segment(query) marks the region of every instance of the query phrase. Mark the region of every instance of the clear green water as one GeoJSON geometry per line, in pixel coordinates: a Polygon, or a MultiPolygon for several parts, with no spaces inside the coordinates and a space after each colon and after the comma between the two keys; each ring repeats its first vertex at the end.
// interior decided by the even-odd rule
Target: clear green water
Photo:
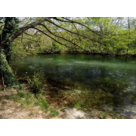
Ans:
{"type": "Polygon", "coordinates": [[[23,77],[27,75],[33,75],[34,71],[44,73],[45,77],[48,78],[58,81],[69,82],[73,84],[79,89],[79,88],[83,91],[88,91],[90,90],[90,95],[93,96],[88,98],[88,99],[92,99],[94,101],[98,101],[92,104],[92,106],[96,107],[100,107],[102,109],[117,111],[123,113],[121,114],[134,115],[135,117],[136,109],[136,58],[128,58],[126,62],[126,58],[122,57],[114,58],[116,57],[89,56],[91,55],[72,55],[62,54],[60,55],[48,55],[25,58],[21,60],[19,59],[12,61],[12,64],[16,71],[17,71],[17,75],[23,77]],[[98,96],[96,99],[93,97],[98,96]],[[96,95],[95,96],[91,95],[92,94],[96,95]]]}

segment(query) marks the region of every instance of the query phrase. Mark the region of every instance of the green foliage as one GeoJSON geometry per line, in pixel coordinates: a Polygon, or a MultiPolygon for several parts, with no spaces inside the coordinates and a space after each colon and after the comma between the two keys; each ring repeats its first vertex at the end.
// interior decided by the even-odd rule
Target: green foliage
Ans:
{"type": "Polygon", "coordinates": [[[63,48],[62,45],[59,44],[55,42],[53,42],[53,48],[54,52],[60,52],[62,49],[63,48]]]}
{"type": "Polygon", "coordinates": [[[20,92],[18,92],[17,95],[21,98],[25,98],[25,94],[20,92]]]}
{"type": "Polygon", "coordinates": [[[102,119],[106,119],[108,115],[106,112],[101,112],[100,117],[102,119]]]}
{"type": "Polygon", "coordinates": [[[39,105],[40,104],[42,108],[47,109],[49,105],[48,104],[44,99],[40,99],[39,101],[39,105]]]}
{"type": "Polygon", "coordinates": [[[50,114],[49,115],[53,117],[57,116],[59,113],[58,111],[53,108],[50,109],[50,114]]]}
{"type": "Polygon", "coordinates": [[[42,98],[39,99],[38,97],[38,99],[34,97],[34,95],[32,93],[24,91],[25,92],[17,92],[17,94],[12,95],[11,98],[13,100],[21,102],[21,103],[23,106],[26,105],[31,107],[32,103],[33,104],[37,106],[40,106],[40,108],[45,109],[47,109],[49,106],[46,101],[46,99],[42,97],[42,98]]]}
{"type": "Polygon", "coordinates": [[[4,82],[6,86],[6,87],[19,88],[17,89],[21,88],[21,87],[18,82],[13,72],[13,71],[7,61],[6,58],[5,53],[4,55],[3,51],[1,51],[1,54],[0,67],[1,65],[0,70],[3,75],[0,76],[2,77],[3,76],[4,78],[4,82]]]}
{"type": "Polygon", "coordinates": [[[12,46],[14,45],[12,39],[11,40],[11,35],[13,35],[18,29],[18,27],[19,19],[15,17],[5,17],[3,18],[4,22],[4,26],[1,34],[1,38],[2,40],[6,40],[5,46],[6,45],[7,46],[4,50],[4,52],[8,61],[10,60],[12,52],[12,46]]]}
{"type": "MultiPolygon", "coordinates": [[[[125,18],[117,17],[92,17],[84,18],[86,17],[82,18],[73,18],[73,20],[87,26],[89,28],[83,27],[79,27],[76,23],[72,24],[68,22],[63,23],[59,21],[58,25],[67,29],[72,32],[82,35],[89,38],[85,38],[81,36],[68,32],[64,30],[60,31],[57,26],[54,26],[48,22],[44,22],[45,26],[53,33],[49,33],[50,36],[59,42],[60,42],[60,44],[46,36],[42,33],[35,33],[35,30],[30,29],[27,33],[29,34],[24,34],[16,39],[14,43],[15,46],[12,47],[13,51],[12,53],[12,57],[25,57],[35,55],[38,53],[50,53],[61,52],[84,53],[88,52],[97,53],[107,53],[112,55],[121,54],[119,55],[128,54],[136,54],[136,37],[135,28],[136,20],[131,18],[130,23],[130,29],[124,22],[125,18]],[[61,45],[61,43],[66,45],[70,47],[68,48],[63,45],[61,45]],[[84,50],[80,49],[79,47],[83,48],[84,50]],[[93,31],[89,31],[90,28],[93,31]],[[77,44],[78,46],[74,45],[77,44]]],[[[42,18],[25,18],[21,23],[21,25],[25,25],[29,22],[36,21],[40,20],[42,18]]],[[[42,27],[38,27],[41,28],[39,29],[43,31],[46,29],[42,27]]],[[[63,19],[61,17],[57,19],[63,19]]],[[[72,18],[68,18],[66,19],[70,19],[72,18]]]]}
{"type": "Polygon", "coordinates": [[[82,102],[79,102],[75,103],[74,107],[76,108],[84,111],[86,107],[86,104],[82,102]]]}
{"type": "Polygon", "coordinates": [[[30,88],[33,92],[35,94],[39,93],[42,88],[44,83],[44,79],[43,74],[39,73],[35,73],[32,78],[28,77],[28,84],[30,88]]]}
{"type": "Polygon", "coordinates": [[[33,94],[24,90],[23,92],[21,91],[17,92],[17,94],[12,94],[14,95],[10,96],[10,99],[21,103],[19,107],[24,108],[26,106],[31,109],[35,106],[39,106],[39,109],[44,111],[45,112],[49,112],[48,114],[52,117],[54,117],[58,115],[60,113],[52,107],[50,107],[50,106],[47,102],[45,98],[46,97],[41,94],[38,94],[37,98],[35,98],[33,94]]]}

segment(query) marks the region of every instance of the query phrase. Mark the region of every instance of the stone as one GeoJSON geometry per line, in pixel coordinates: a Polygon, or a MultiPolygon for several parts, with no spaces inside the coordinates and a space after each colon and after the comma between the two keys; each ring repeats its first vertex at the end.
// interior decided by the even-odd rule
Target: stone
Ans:
{"type": "Polygon", "coordinates": [[[64,111],[69,118],[76,119],[84,119],[85,117],[85,113],[82,111],[78,110],[75,108],[67,108],[65,109],[64,110],[64,111]]]}

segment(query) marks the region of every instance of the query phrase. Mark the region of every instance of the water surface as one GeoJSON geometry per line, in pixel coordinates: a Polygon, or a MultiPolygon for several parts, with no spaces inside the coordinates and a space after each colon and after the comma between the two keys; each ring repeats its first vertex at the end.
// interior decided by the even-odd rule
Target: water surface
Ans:
{"type": "Polygon", "coordinates": [[[92,106],[111,111],[116,111],[128,115],[135,115],[136,111],[136,59],[132,58],[118,57],[119,58],[111,57],[94,56],[88,55],[69,55],[65,54],[57,55],[48,55],[25,58],[21,60],[17,59],[11,62],[14,68],[15,68],[18,76],[23,77],[27,75],[33,75],[34,71],[43,73],[47,79],[51,79],[55,81],[67,82],[73,84],[79,89],[83,92],[88,92],[87,96],[85,104],[88,98],[90,104],[90,108],[92,106]]]}

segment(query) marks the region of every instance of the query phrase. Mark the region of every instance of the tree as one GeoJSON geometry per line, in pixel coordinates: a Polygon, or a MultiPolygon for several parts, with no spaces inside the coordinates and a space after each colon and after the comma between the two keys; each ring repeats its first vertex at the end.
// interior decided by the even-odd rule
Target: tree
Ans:
{"type": "Polygon", "coordinates": [[[82,22],[78,22],[79,19],[63,18],[50,17],[36,18],[30,18],[28,22],[21,27],[20,25],[19,27],[19,19],[14,17],[4,17],[6,18],[1,18],[0,21],[3,23],[3,27],[0,36],[1,37],[0,42],[0,51],[1,55],[0,64],[0,71],[1,71],[0,75],[2,79],[6,86],[13,87],[19,87],[19,84],[16,78],[10,65],[10,58],[11,56],[13,43],[16,38],[27,31],[29,29],[35,29],[35,32],[42,33],[56,42],[60,44],[69,48],[76,49],[78,48],[79,49],[90,52],[89,51],[89,50],[84,49],[83,47],[72,41],[74,40],[70,38],[77,36],[92,41],[96,42],[101,43],[95,39],[88,36],[77,31],[71,29],[71,25],[74,25],[75,30],[77,26],[77,25],[86,29],[90,32],[95,34],[96,35],[101,35],[97,32],[96,32],[82,22]],[[65,31],[66,33],[71,35],[69,39],[68,37],[61,36],[61,32],[65,31]]]}
{"type": "MultiPolygon", "coordinates": [[[[75,18],[67,17],[49,17],[27,18],[21,18],[23,19],[11,17],[0,18],[0,51],[1,55],[0,64],[0,76],[4,84],[8,86],[12,86],[17,87],[19,84],[14,74],[10,65],[10,60],[12,52],[14,45],[14,40],[19,37],[22,44],[26,37],[28,43],[36,43],[36,46],[39,46],[43,36],[50,38],[53,42],[54,49],[57,51],[60,51],[60,44],[70,50],[77,52],[82,51],[88,53],[100,53],[105,54],[120,55],[124,54],[128,55],[131,53],[136,55],[136,18],[131,18],[109,17],[102,17],[104,18],[98,17],[75,18]]],[[[26,50],[28,49],[23,48],[26,50]]]]}

